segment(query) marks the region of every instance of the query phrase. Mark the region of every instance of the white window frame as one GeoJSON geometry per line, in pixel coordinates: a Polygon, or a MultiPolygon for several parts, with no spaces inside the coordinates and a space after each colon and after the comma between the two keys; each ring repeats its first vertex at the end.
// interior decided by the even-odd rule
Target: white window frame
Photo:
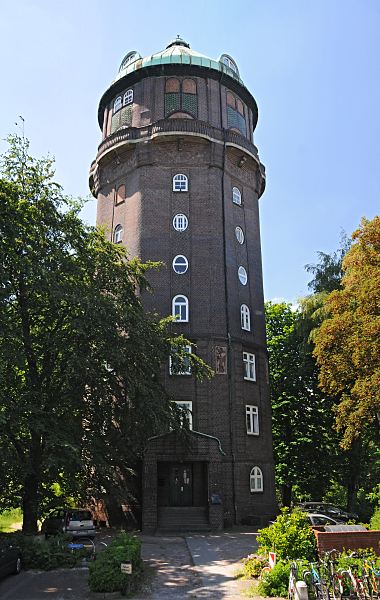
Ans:
{"type": "Polygon", "coordinates": [[[263,475],[262,470],[257,466],[255,466],[251,469],[250,474],[250,492],[252,493],[263,492],[264,489],[263,484],[263,475]]]}
{"type": "MultiPolygon", "coordinates": [[[[192,374],[191,367],[191,363],[189,359],[189,364],[186,370],[185,371],[181,371],[173,372],[172,369],[172,359],[170,356],[169,361],[169,374],[172,375],[190,375],[192,374]]],[[[192,346],[189,344],[184,346],[185,352],[186,352],[190,354],[192,353],[192,346]]]]}
{"type": "Polygon", "coordinates": [[[241,227],[239,226],[238,225],[235,229],[235,235],[238,242],[238,243],[242,245],[244,242],[245,238],[244,233],[241,227]]]}
{"type": "Polygon", "coordinates": [[[186,230],[188,226],[188,219],[186,215],[181,213],[177,213],[173,218],[173,228],[177,231],[182,232],[186,230]]]}
{"type": "Polygon", "coordinates": [[[133,95],[134,97],[133,89],[129,89],[124,93],[123,100],[123,106],[125,106],[133,103],[133,95]]]}
{"type": "Polygon", "coordinates": [[[114,114],[119,111],[122,107],[122,98],[123,97],[119,96],[114,100],[113,107],[113,114],[114,114]]]}
{"type": "Polygon", "coordinates": [[[250,316],[250,311],[249,307],[245,304],[242,304],[240,308],[241,324],[241,329],[248,331],[251,331],[250,316]]]}
{"type": "Polygon", "coordinates": [[[192,401],[174,401],[177,406],[182,409],[184,413],[184,417],[188,420],[189,429],[192,430],[193,426],[192,401]]]}
{"type": "Polygon", "coordinates": [[[243,362],[244,376],[244,380],[256,382],[256,372],[255,355],[251,353],[245,352],[243,352],[243,362]]]}
{"type": "Polygon", "coordinates": [[[234,204],[241,205],[242,203],[242,197],[240,189],[238,187],[234,186],[232,189],[232,200],[234,204]]]}
{"type": "Polygon", "coordinates": [[[223,54],[222,61],[224,64],[225,65],[232,70],[238,75],[238,70],[237,66],[233,60],[228,56],[223,54]]]}
{"type": "Polygon", "coordinates": [[[188,269],[188,259],[183,255],[179,255],[175,256],[172,262],[172,267],[175,273],[181,275],[186,273],[188,269]],[[176,266],[178,266],[177,265],[185,268],[182,270],[177,270],[176,266]]]}
{"type": "Polygon", "coordinates": [[[113,240],[114,243],[118,243],[122,242],[123,234],[123,227],[121,224],[117,224],[114,229],[113,240]]]}
{"type": "Polygon", "coordinates": [[[240,265],[238,269],[238,276],[240,283],[244,286],[246,285],[248,281],[248,277],[246,269],[242,266],[240,265]]]}
{"type": "Polygon", "coordinates": [[[176,318],[176,322],[189,322],[189,304],[188,299],[184,294],[179,294],[174,297],[172,301],[172,316],[176,318]],[[179,314],[176,309],[177,307],[181,307],[179,314]],[[182,299],[183,297],[184,301],[179,302],[178,299],[182,299]],[[184,316],[182,313],[182,309],[184,306],[184,316]]]}
{"type": "Polygon", "coordinates": [[[188,178],[185,174],[177,173],[173,178],[173,192],[187,192],[188,190],[188,178]]]}
{"type": "Polygon", "coordinates": [[[247,435],[251,435],[258,436],[259,434],[259,420],[258,407],[254,405],[246,405],[246,429],[247,435]]]}

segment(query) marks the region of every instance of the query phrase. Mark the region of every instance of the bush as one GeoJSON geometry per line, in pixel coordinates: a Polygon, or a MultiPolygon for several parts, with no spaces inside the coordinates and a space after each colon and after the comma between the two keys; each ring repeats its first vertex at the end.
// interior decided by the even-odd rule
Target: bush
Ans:
{"type": "Polygon", "coordinates": [[[275,597],[273,596],[287,597],[289,580],[290,566],[290,562],[281,561],[276,563],[272,570],[266,572],[258,584],[257,591],[260,595],[275,597]]]}
{"type": "Polygon", "coordinates": [[[132,591],[136,589],[140,581],[143,569],[143,563],[141,557],[141,543],[137,538],[123,532],[115,538],[106,549],[99,554],[96,561],[89,565],[89,586],[92,592],[124,592],[125,590],[132,591]],[[121,562],[132,561],[132,575],[121,574],[121,562]]]}
{"type": "Polygon", "coordinates": [[[373,530],[380,530],[380,505],[375,509],[374,513],[371,518],[370,523],[370,529],[373,530]]]}
{"type": "Polygon", "coordinates": [[[290,560],[305,559],[311,561],[315,559],[316,553],[316,548],[315,537],[312,529],[309,525],[305,513],[298,509],[291,512],[288,508],[282,508],[281,513],[273,524],[266,528],[258,531],[259,535],[257,539],[259,546],[258,550],[259,554],[266,554],[270,551],[276,552],[277,560],[290,560]]]}
{"type": "Polygon", "coordinates": [[[267,559],[261,556],[254,554],[252,554],[243,560],[243,575],[248,578],[257,577],[259,576],[263,568],[263,567],[267,565],[267,559]]]}
{"type": "Polygon", "coordinates": [[[53,537],[45,541],[40,538],[32,536],[27,536],[21,533],[17,533],[2,537],[0,541],[0,547],[15,546],[20,548],[23,567],[26,569],[35,569],[48,570],[67,567],[71,568],[82,562],[82,559],[86,552],[73,551],[68,548],[68,544],[71,540],[69,536],[62,535],[53,537]]]}

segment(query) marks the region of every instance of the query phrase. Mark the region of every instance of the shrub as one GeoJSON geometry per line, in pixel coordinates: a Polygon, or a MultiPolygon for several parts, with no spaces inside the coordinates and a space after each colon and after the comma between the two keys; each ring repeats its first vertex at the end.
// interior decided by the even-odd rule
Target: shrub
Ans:
{"type": "Polygon", "coordinates": [[[370,523],[370,529],[373,530],[380,530],[380,504],[375,510],[371,518],[370,523]]]}
{"type": "Polygon", "coordinates": [[[143,568],[141,556],[141,543],[137,538],[123,532],[115,538],[106,549],[99,554],[96,561],[89,565],[89,586],[92,592],[113,592],[115,591],[124,592],[127,588],[130,592],[136,589],[140,581],[143,568]],[[128,575],[121,573],[121,562],[132,561],[132,574],[128,575]]]}
{"type": "Polygon", "coordinates": [[[257,577],[259,576],[263,568],[263,567],[267,565],[267,559],[261,556],[254,554],[252,554],[243,560],[243,575],[248,578],[257,577]]]}
{"type": "Polygon", "coordinates": [[[17,533],[5,536],[1,539],[0,546],[16,546],[20,548],[23,567],[26,569],[36,568],[34,569],[48,570],[66,567],[72,568],[81,562],[85,552],[76,551],[74,552],[67,547],[70,540],[69,536],[60,535],[50,538],[46,541],[32,536],[27,536],[21,533],[17,533]]]}
{"type": "Polygon", "coordinates": [[[277,560],[281,559],[286,560],[306,559],[311,561],[315,559],[316,553],[316,546],[314,533],[308,523],[306,515],[301,510],[297,509],[291,512],[288,508],[283,508],[274,523],[264,529],[259,530],[259,535],[257,539],[259,546],[258,550],[259,554],[266,554],[270,551],[275,551],[277,556],[277,560]]]}
{"type": "Polygon", "coordinates": [[[281,561],[276,563],[272,570],[266,572],[258,584],[257,591],[261,596],[282,597],[287,597],[289,580],[290,566],[290,562],[281,561]]]}

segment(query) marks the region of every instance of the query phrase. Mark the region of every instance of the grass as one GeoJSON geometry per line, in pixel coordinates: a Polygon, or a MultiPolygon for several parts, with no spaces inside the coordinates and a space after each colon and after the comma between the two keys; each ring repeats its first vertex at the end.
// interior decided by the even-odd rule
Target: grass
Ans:
{"type": "Polygon", "coordinates": [[[4,512],[0,514],[0,532],[6,533],[14,531],[17,529],[21,528],[22,518],[22,514],[21,509],[11,509],[4,512]]]}

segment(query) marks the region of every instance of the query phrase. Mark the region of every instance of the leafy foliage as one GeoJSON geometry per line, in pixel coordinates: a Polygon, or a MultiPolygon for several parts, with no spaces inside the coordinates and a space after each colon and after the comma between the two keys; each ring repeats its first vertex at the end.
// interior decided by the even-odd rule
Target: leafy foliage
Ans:
{"type": "Polygon", "coordinates": [[[0,547],[6,547],[10,545],[20,548],[22,563],[24,569],[35,569],[48,570],[60,568],[72,568],[81,563],[86,552],[80,551],[72,552],[68,546],[70,539],[68,536],[61,535],[50,538],[46,541],[32,536],[27,536],[20,533],[15,533],[0,539],[0,547]]]}
{"type": "Polygon", "coordinates": [[[370,529],[375,530],[380,530],[380,506],[377,506],[371,518],[370,523],[370,529]]]}
{"type": "Polygon", "coordinates": [[[266,528],[259,530],[259,535],[257,539],[259,554],[268,554],[269,551],[275,551],[278,560],[290,560],[305,559],[311,561],[315,558],[316,549],[314,533],[308,523],[306,515],[300,510],[291,511],[285,506],[276,519],[275,522],[266,528]]]}
{"type": "MultiPolygon", "coordinates": [[[[130,479],[138,469],[146,439],[157,433],[180,427],[180,418],[160,380],[161,364],[167,362],[173,346],[176,350],[177,360],[184,356],[183,346],[187,342],[182,336],[172,338],[168,332],[169,320],[145,314],[140,297],[148,287],[145,275],[147,270],[158,265],[127,259],[126,249],[108,241],[102,232],[84,225],[79,217],[80,203],[71,201],[54,181],[53,162],[49,159],[35,159],[29,155],[27,141],[12,136],[9,151],[2,157],[2,177],[0,184],[0,346],[0,449],[2,455],[0,500],[4,509],[22,505],[25,532],[36,532],[38,516],[56,501],[54,484],[58,484],[62,496],[82,497],[100,490],[118,490],[124,499],[134,492],[130,479]]],[[[193,371],[207,377],[211,372],[197,356],[190,355],[193,371]]]]}
{"type": "Polygon", "coordinates": [[[99,554],[97,560],[89,565],[89,585],[92,592],[106,592],[123,591],[128,586],[131,591],[140,580],[143,567],[141,556],[141,542],[135,537],[123,533],[116,537],[106,549],[99,554]],[[132,561],[132,574],[128,575],[121,573],[121,562],[132,561]]]}
{"type": "Polygon", "coordinates": [[[252,554],[243,560],[243,575],[248,578],[257,577],[259,576],[262,570],[267,564],[268,560],[264,557],[256,554],[252,554]]]}
{"type": "Polygon", "coordinates": [[[278,597],[287,598],[288,589],[290,566],[290,562],[286,561],[277,562],[272,570],[265,572],[257,587],[257,591],[261,596],[278,597]]]}
{"type": "Polygon", "coordinates": [[[365,431],[378,422],[380,411],[380,307],[378,300],[380,296],[380,217],[376,217],[371,221],[363,220],[359,228],[353,235],[354,242],[343,261],[344,276],[342,282],[342,289],[334,291],[328,296],[325,302],[328,318],[324,320],[315,336],[315,355],[320,368],[320,384],[325,392],[339,397],[339,403],[336,410],[337,427],[343,435],[343,443],[346,448],[365,431]]]}

